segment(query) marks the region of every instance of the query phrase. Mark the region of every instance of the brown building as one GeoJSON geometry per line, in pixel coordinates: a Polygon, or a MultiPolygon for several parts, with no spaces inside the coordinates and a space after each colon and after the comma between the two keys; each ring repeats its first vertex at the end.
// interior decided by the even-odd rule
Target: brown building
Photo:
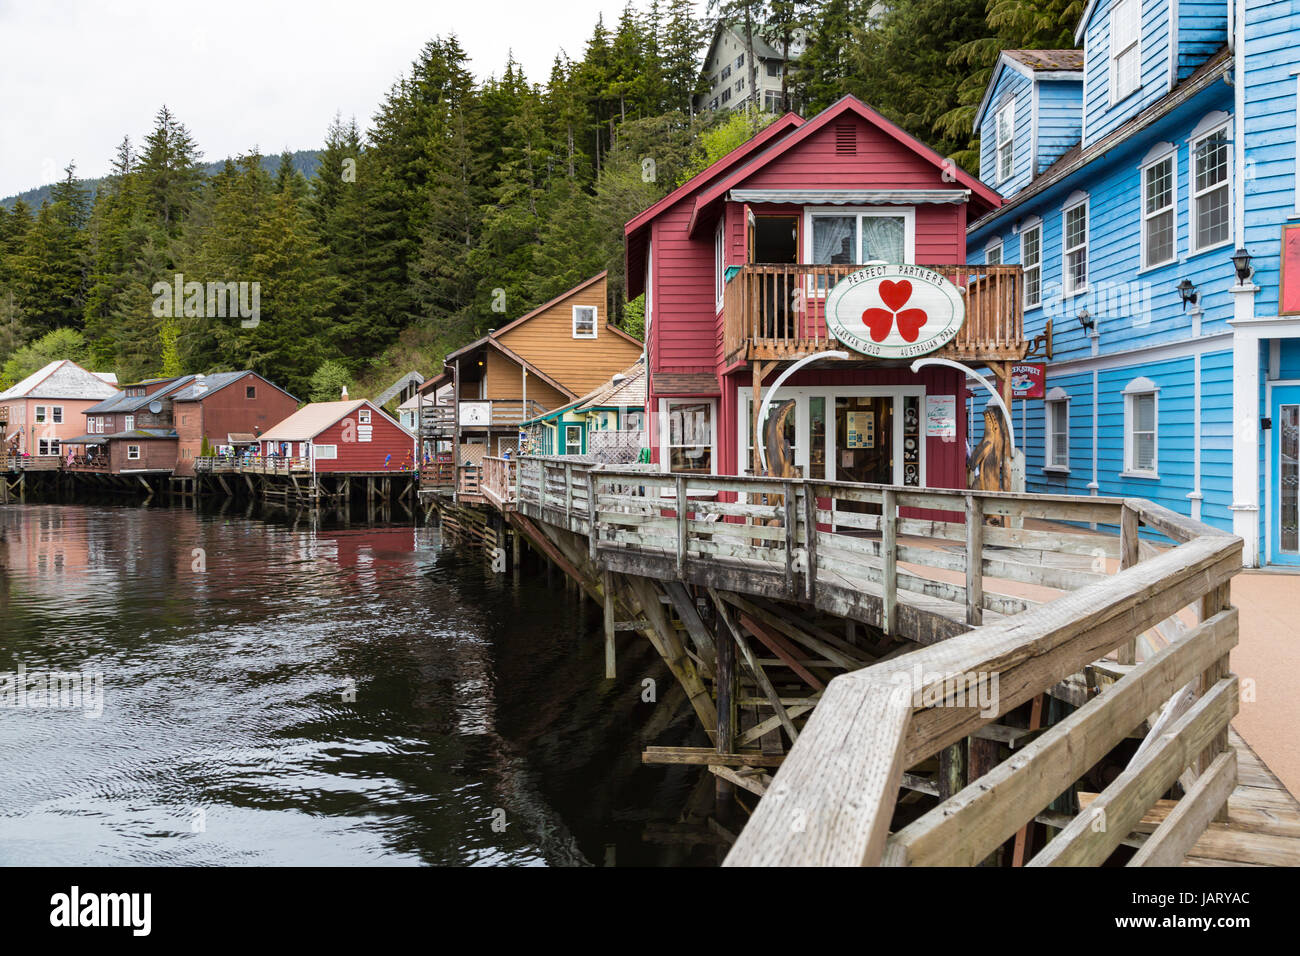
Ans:
{"type": "Polygon", "coordinates": [[[262,434],[297,411],[299,402],[296,398],[256,373],[248,370],[196,376],[189,385],[174,394],[174,424],[177,440],[175,475],[188,478],[194,474],[194,461],[203,454],[205,439],[211,455],[232,451],[238,445],[250,444],[262,434]]]}

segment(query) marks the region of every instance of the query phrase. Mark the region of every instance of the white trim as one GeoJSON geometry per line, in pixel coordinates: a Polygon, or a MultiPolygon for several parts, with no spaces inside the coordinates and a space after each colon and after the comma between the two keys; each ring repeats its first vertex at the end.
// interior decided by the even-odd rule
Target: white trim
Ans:
{"type": "MultiPolygon", "coordinates": [[[[1300,215],[1300,135],[1297,135],[1295,146],[1295,159],[1293,172],[1295,177],[1294,202],[1295,215],[1300,215]]],[[[1294,128],[1300,131],[1300,73],[1297,73],[1296,104],[1294,128]]]]}
{"type": "Polygon", "coordinates": [[[1147,155],[1139,169],[1139,230],[1140,248],[1139,271],[1162,267],[1178,260],[1178,220],[1177,216],[1178,202],[1178,153],[1176,147],[1168,143],[1156,145],[1147,155]],[[1169,258],[1156,262],[1147,262],[1147,221],[1167,211],[1172,215],[1172,240],[1169,258]],[[1169,204],[1154,214],[1147,211],[1147,183],[1149,170],[1163,163],[1171,163],[1169,204]],[[1156,148],[1169,147],[1153,157],[1156,148]]]}
{"type": "MultiPolygon", "coordinates": [[[[905,397],[916,397],[923,400],[926,394],[924,385],[862,386],[834,385],[830,386],[782,386],[776,400],[796,399],[795,464],[807,478],[810,472],[811,428],[809,398],[822,398],[826,400],[826,462],[823,480],[836,480],[839,437],[835,433],[835,417],[834,402],[836,398],[887,397],[894,399],[892,446],[895,450],[893,484],[903,485],[905,472],[902,451],[904,435],[904,417],[898,400],[905,397]]],[[[747,473],[749,468],[745,461],[749,443],[750,419],[746,408],[752,401],[752,394],[745,394],[745,387],[738,389],[737,412],[737,452],[738,472],[747,473]]],[[[927,487],[928,473],[927,441],[922,420],[921,434],[919,487],[927,487]]],[[[919,410],[924,420],[924,405],[919,410]]]]}
{"type": "Polygon", "coordinates": [[[592,340],[598,338],[599,314],[598,306],[594,305],[574,304],[572,308],[572,339],[592,340]],[[591,310],[591,334],[579,332],[579,310],[591,310]]]}
{"type": "Polygon", "coordinates": [[[1109,106],[1114,107],[1141,89],[1143,64],[1142,59],[1143,7],[1142,0],[1116,0],[1109,11],[1108,40],[1108,48],[1107,52],[1109,83],[1109,106]],[[1125,4],[1132,4],[1136,9],[1134,15],[1134,35],[1132,41],[1122,49],[1116,50],[1116,22],[1125,4]],[[1134,86],[1121,92],[1119,86],[1119,58],[1131,52],[1136,55],[1137,65],[1134,86]]]}
{"type": "Polygon", "coordinates": [[[1022,269],[1023,305],[1024,310],[1041,307],[1043,303],[1043,222],[1037,217],[1032,217],[1033,221],[1021,225],[1019,233],[1019,256],[1022,269]],[[1038,258],[1037,263],[1032,267],[1037,270],[1038,278],[1037,299],[1031,303],[1028,298],[1029,284],[1024,279],[1025,265],[1025,237],[1032,232],[1037,232],[1037,250],[1038,258]]]}
{"type": "Polygon", "coordinates": [[[1151,479],[1159,479],[1159,386],[1148,378],[1140,377],[1129,382],[1122,392],[1124,398],[1123,421],[1123,468],[1120,473],[1121,477],[1151,479]],[[1148,470],[1137,466],[1135,454],[1135,406],[1138,399],[1150,396],[1152,400],[1152,465],[1148,470]]]}
{"type": "Polygon", "coordinates": [[[1055,387],[1047,396],[1044,403],[1044,462],[1043,471],[1051,473],[1070,473],[1070,406],[1071,398],[1061,387],[1055,387]],[[1063,406],[1065,414],[1064,447],[1064,461],[1059,463],[1056,459],[1057,444],[1054,424],[1052,416],[1057,406],[1063,406]]]}
{"type": "Polygon", "coordinates": [[[1004,243],[1000,236],[993,236],[986,242],[984,250],[985,260],[985,265],[1003,264],[1004,243]],[[996,249],[997,261],[993,262],[991,256],[996,249]]]}
{"type": "MultiPolygon", "coordinates": [[[[1216,334],[1122,351],[1070,360],[1054,361],[1051,365],[1052,375],[1058,375],[1096,369],[1103,370],[1152,363],[1231,349],[1232,332],[1221,332],[1216,334]]],[[[1300,336],[1300,329],[1295,333],[1300,336]]]]}
{"type": "Polygon", "coordinates": [[[841,205],[886,204],[912,205],[917,204],[960,204],[966,202],[972,193],[970,189],[734,189],[728,192],[728,200],[742,203],[819,204],[841,205]]]}
{"type": "Polygon", "coordinates": [[[140,460],[141,456],[140,454],[141,446],[138,444],[129,444],[126,446],[127,450],[127,460],[140,460]],[[131,454],[134,449],[135,455],[131,454]]]}
{"type": "Polygon", "coordinates": [[[1206,122],[1217,116],[1225,116],[1219,111],[1215,111],[1204,117],[1188,138],[1189,150],[1189,165],[1188,212],[1189,216],[1188,257],[1233,244],[1236,235],[1234,187],[1236,173],[1234,157],[1234,145],[1229,131],[1230,125],[1227,117],[1221,122],[1206,122]],[[1226,189],[1228,208],[1228,235],[1224,240],[1205,246],[1197,245],[1198,226],[1197,205],[1199,199],[1220,189],[1226,189]],[[1224,180],[1198,193],[1196,182],[1196,153],[1198,144],[1221,132],[1227,139],[1224,180]]]}
{"type": "Polygon", "coordinates": [[[1068,299],[1088,292],[1091,280],[1090,257],[1090,198],[1088,194],[1076,191],[1062,208],[1061,213],[1062,234],[1061,243],[1062,283],[1061,281],[1062,299],[1068,299]],[[1081,247],[1068,247],[1067,217],[1069,213],[1081,206],[1084,208],[1084,241],[1082,246],[1085,271],[1085,280],[1082,286],[1071,288],[1067,280],[1071,273],[1069,266],[1069,253],[1081,247]]]}
{"type": "MultiPolygon", "coordinates": [[[[839,207],[832,209],[821,209],[805,205],[803,212],[803,254],[807,257],[803,260],[809,263],[813,261],[813,239],[812,220],[819,216],[846,216],[902,218],[904,222],[904,262],[909,263],[916,263],[915,247],[916,237],[916,211],[914,207],[903,206],[893,207],[887,206],[839,207]]],[[[857,242],[854,251],[855,258],[859,257],[861,252],[861,233],[859,229],[857,242]]]]}
{"type": "Polygon", "coordinates": [[[710,474],[717,475],[719,466],[719,404],[716,397],[680,397],[675,396],[658,398],[658,414],[656,424],[658,435],[657,442],[659,450],[660,471],[671,474],[668,438],[669,434],[668,415],[668,405],[693,404],[709,404],[711,408],[710,416],[711,466],[710,474]]]}
{"type": "Polygon", "coordinates": [[[725,235],[725,214],[720,217],[715,233],[714,248],[715,282],[715,311],[721,311],[724,303],[725,289],[726,256],[725,235]]]}
{"type": "Polygon", "coordinates": [[[995,113],[995,182],[1000,184],[1012,178],[1014,173],[1015,112],[1018,98],[1012,95],[999,105],[995,113]],[[1003,147],[1007,149],[1006,173],[1003,172],[1003,147]],[[1010,111],[1009,119],[1004,120],[1008,110],[1010,111]]]}

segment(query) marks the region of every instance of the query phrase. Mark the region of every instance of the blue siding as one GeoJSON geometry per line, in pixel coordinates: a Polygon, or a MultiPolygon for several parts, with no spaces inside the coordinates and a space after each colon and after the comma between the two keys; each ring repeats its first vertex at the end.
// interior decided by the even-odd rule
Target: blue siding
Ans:
{"type": "Polygon", "coordinates": [[[1085,55],[1086,95],[1084,125],[1084,145],[1089,144],[1112,130],[1156,101],[1169,90],[1169,0],[1143,0],[1141,15],[1141,87],[1117,103],[1110,103],[1110,15],[1116,0],[1098,0],[1084,35],[1085,55]]]}
{"type": "Polygon", "coordinates": [[[1057,80],[1039,80],[1037,84],[1038,94],[1038,145],[1037,172],[1044,170],[1063,154],[1079,142],[1082,128],[1082,104],[1083,86],[1082,81],[1057,80]]]}
{"type": "Polygon", "coordinates": [[[1227,42],[1227,3],[1223,0],[1178,0],[1178,27],[1179,33],[1178,80],[1184,79],[1227,42]]]}
{"type": "Polygon", "coordinates": [[[980,123],[981,159],[980,178],[1007,197],[1027,185],[1031,179],[1032,107],[1031,81],[1012,68],[1002,68],[997,79],[986,111],[980,123]],[[1007,180],[999,181],[997,173],[997,155],[996,116],[1009,97],[1015,100],[1015,127],[1013,143],[1013,162],[1012,175],[1007,180]]]}

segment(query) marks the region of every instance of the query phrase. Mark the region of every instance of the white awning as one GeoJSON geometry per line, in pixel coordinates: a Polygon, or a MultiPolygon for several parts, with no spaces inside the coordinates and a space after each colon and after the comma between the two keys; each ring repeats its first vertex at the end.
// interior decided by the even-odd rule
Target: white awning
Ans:
{"type": "Polygon", "coordinates": [[[736,189],[730,191],[729,198],[736,202],[812,205],[818,204],[857,205],[889,204],[896,205],[941,204],[956,204],[966,202],[972,192],[968,189],[911,189],[871,190],[809,189],[792,190],[771,189],[736,189]]]}

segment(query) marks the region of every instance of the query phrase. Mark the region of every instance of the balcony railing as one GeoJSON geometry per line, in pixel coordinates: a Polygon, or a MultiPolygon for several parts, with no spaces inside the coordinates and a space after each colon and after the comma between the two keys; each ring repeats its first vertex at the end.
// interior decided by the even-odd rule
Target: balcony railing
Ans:
{"type": "MultiPolygon", "coordinates": [[[[841,279],[863,268],[857,265],[753,264],[744,266],[727,282],[724,294],[724,352],[728,363],[739,360],[792,360],[837,347],[837,342],[827,331],[824,310],[826,293],[841,279]]],[[[966,320],[955,338],[936,355],[963,360],[1014,361],[1024,357],[1028,345],[1023,332],[1022,270],[1019,265],[941,265],[924,267],[946,276],[962,293],[966,302],[966,320]]]]}
{"type": "Polygon", "coordinates": [[[420,423],[423,437],[428,438],[450,437],[453,433],[455,422],[455,405],[425,405],[421,411],[421,419],[420,423]]]}
{"type": "Polygon", "coordinates": [[[486,400],[464,400],[459,403],[460,430],[486,427],[502,427],[517,426],[545,413],[548,409],[537,400],[490,399],[486,400]]]}
{"type": "Polygon", "coordinates": [[[76,472],[94,472],[107,473],[110,469],[110,462],[107,455],[90,456],[86,455],[75,455],[64,461],[64,470],[76,472]]]}
{"type": "Polygon", "coordinates": [[[437,487],[452,487],[455,483],[455,465],[449,456],[428,460],[422,463],[420,471],[421,486],[426,488],[437,487]]]}

